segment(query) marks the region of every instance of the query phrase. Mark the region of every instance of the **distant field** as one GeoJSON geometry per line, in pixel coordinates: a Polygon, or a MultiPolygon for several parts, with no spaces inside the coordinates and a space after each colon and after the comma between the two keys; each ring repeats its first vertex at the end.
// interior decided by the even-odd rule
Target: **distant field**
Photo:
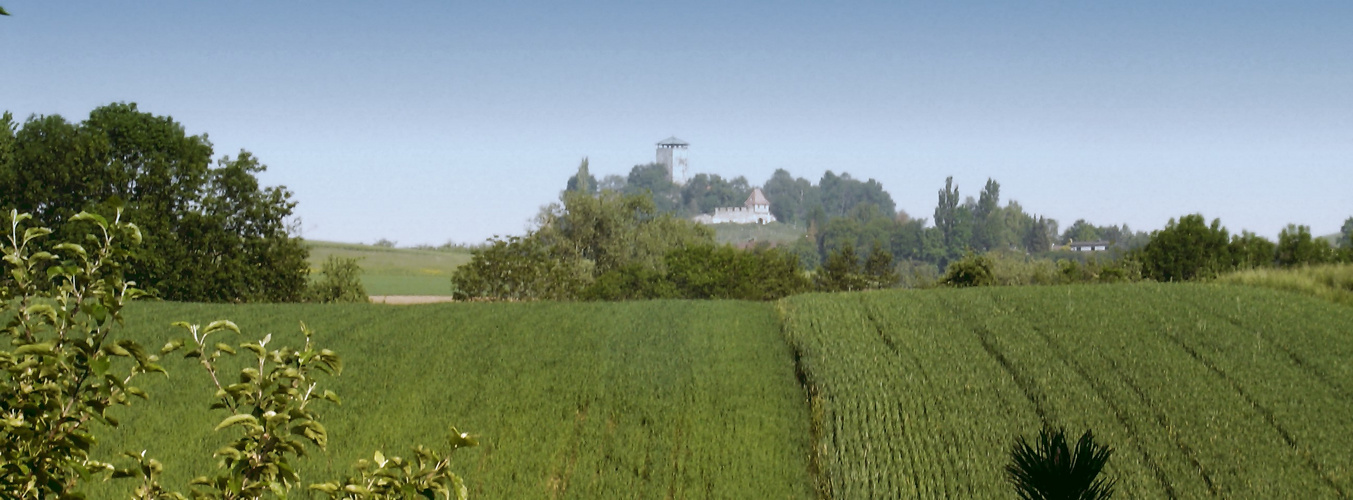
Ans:
{"type": "MultiPolygon", "coordinates": [[[[347,465],[377,449],[407,457],[413,443],[442,444],[448,423],[479,436],[482,446],[457,452],[453,468],[467,480],[472,499],[634,498],[813,499],[812,478],[808,473],[809,420],[789,348],[780,339],[775,312],[769,304],[732,302],[636,302],[610,303],[443,304],[399,307],[367,304],[217,305],[142,303],[129,308],[127,334],[158,347],[173,333],[166,325],[178,319],[202,323],[230,317],[244,329],[246,340],[273,333],[275,343],[299,344],[297,321],[303,320],[317,332],[317,340],[344,356],[344,373],[327,384],[344,398],[341,407],[321,406],[331,436],[329,450],[303,461],[303,476],[314,481],[347,472],[347,465]]],[[[181,489],[192,474],[211,470],[211,453],[228,439],[211,429],[223,416],[210,412],[209,377],[195,364],[172,358],[166,365],[172,378],[155,377],[142,385],[152,396],[130,411],[116,411],[123,422],[136,422],[100,440],[100,449],[110,454],[132,446],[170,464],[165,483],[181,489]]],[[[126,497],[126,484],[116,494],[105,487],[91,492],[91,498],[126,497]]]]}
{"type": "Polygon", "coordinates": [[[717,242],[721,243],[742,244],[750,241],[763,242],[769,242],[775,244],[791,244],[798,238],[803,237],[806,231],[800,228],[790,225],[778,223],[772,223],[763,225],[747,224],[715,224],[709,226],[715,229],[717,242]]]}
{"type": "Polygon", "coordinates": [[[307,241],[311,248],[310,263],[312,271],[317,271],[321,263],[331,255],[360,259],[359,264],[363,269],[362,281],[369,295],[451,295],[450,277],[455,268],[469,261],[471,255],[467,252],[406,249],[378,247],[366,245],[315,241],[307,241]]]}
{"type": "Polygon", "coordinates": [[[1120,498],[1345,498],[1353,489],[1353,353],[1353,309],[1292,293],[1239,286],[1142,284],[1114,286],[1018,287],[797,296],[782,302],[786,335],[797,350],[802,369],[814,390],[814,415],[822,474],[834,498],[1012,498],[1002,471],[1015,435],[1033,436],[1045,424],[1065,426],[1077,435],[1087,427],[1116,450],[1107,473],[1118,479],[1120,498]]]}

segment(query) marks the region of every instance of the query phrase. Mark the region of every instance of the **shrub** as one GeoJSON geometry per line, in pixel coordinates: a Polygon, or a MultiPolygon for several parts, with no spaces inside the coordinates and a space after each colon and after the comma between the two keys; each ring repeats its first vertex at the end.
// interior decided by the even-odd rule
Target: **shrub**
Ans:
{"type": "Polygon", "coordinates": [[[336,302],[369,302],[369,297],[360,279],[362,269],[358,264],[358,259],[331,255],[321,264],[320,273],[321,277],[310,286],[310,297],[312,301],[325,303],[336,302]]]}
{"type": "Polygon", "coordinates": [[[1112,498],[1115,481],[1098,478],[1114,451],[1109,447],[1095,443],[1092,433],[1087,430],[1076,443],[1074,448],[1070,447],[1063,429],[1042,429],[1037,440],[1032,446],[1021,436],[1017,438],[1011,452],[1011,463],[1006,468],[1009,479],[1014,486],[1019,497],[1024,500],[1106,500],[1112,498]]]}
{"type": "Polygon", "coordinates": [[[1152,233],[1150,242],[1138,252],[1137,258],[1141,263],[1143,276],[1160,281],[1181,281],[1210,277],[1229,269],[1232,264],[1228,233],[1215,218],[1209,226],[1201,214],[1192,214],[1181,217],[1177,222],[1172,218],[1165,228],[1152,233]]]}
{"type": "Polygon", "coordinates": [[[962,287],[979,286],[991,286],[996,284],[992,270],[993,266],[991,260],[988,256],[969,252],[962,258],[949,264],[941,283],[948,286],[962,287]]]}

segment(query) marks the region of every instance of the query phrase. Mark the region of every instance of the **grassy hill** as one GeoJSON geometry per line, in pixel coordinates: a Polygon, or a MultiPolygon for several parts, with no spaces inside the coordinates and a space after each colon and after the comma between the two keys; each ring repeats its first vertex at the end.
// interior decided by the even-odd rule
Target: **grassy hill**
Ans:
{"type": "MultiPolygon", "coordinates": [[[[1034,436],[1043,425],[1065,426],[1075,435],[1088,428],[1116,450],[1108,468],[1123,498],[1334,498],[1353,492],[1353,363],[1353,308],[1298,294],[1256,287],[1194,284],[1118,285],[952,289],[795,296],[776,303],[700,302],[452,304],[400,307],[373,305],[213,305],[146,303],[130,308],[127,333],[155,346],[166,338],[168,321],[233,318],[254,338],[268,332],[297,344],[296,321],[303,320],[346,359],[345,373],[331,384],[346,400],[324,414],[333,438],[328,452],[310,461],[308,478],[330,477],[375,448],[404,455],[413,443],[436,443],[449,423],[479,435],[483,446],[458,454],[455,466],[479,498],[812,498],[820,486],[829,498],[1013,498],[1002,472],[1015,435],[1034,436]]],[[[168,365],[173,377],[144,384],[153,397],[122,419],[137,424],[104,439],[100,448],[111,454],[134,444],[171,464],[170,485],[210,465],[209,452],[225,439],[209,431],[221,416],[206,413],[207,380],[192,364],[175,361],[168,365]]]]}
{"type": "Polygon", "coordinates": [[[798,238],[803,237],[806,231],[798,227],[777,222],[763,225],[749,224],[712,224],[716,234],[716,241],[720,243],[741,244],[751,241],[786,245],[791,244],[798,238]]]}
{"type": "MultiPolygon", "coordinates": [[[[402,307],[374,305],[217,305],[142,303],[130,309],[127,333],[155,347],[170,337],[169,321],[184,320],[202,323],[232,317],[251,340],[273,332],[274,341],[300,345],[298,321],[303,320],[317,332],[318,341],[344,356],[344,372],[327,385],[343,397],[343,405],[323,410],[330,437],[329,451],[306,460],[303,476],[315,480],[343,474],[350,463],[377,450],[408,457],[412,444],[442,444],[449,423],[478,436],[482,446],[457,453],[453,468],[465,477],[473,499],[607,498],[813,498],[812,480],[808,473],[809,422],[789,349],[780,339],[773,309],[769,304],[734,302],[638,302],[606,304],[444,304],[402,307]]],[[[104,438],[99,446],[110,454],[133,446],[174,466],[165,473],[167,484],[183,487],[193,471],[210,471],[210,454],[227,440],[211,430],[223,415],[210,413],[210,378],[195,364],[174,358],[166,365],[172,378],[155,378],[142,385],[153,397],[118,416],[135,424],[104,438]]],[[[104,488],[90,498],[114,498],[113,492],[104,488]]]]}
{"type": "Polygon", "coordinates": [[[313,272],[317,271],[321,263],[331,255],[360,259],[359,264],[363,269],[362,281],[369,295],[451,295],[450,276],[456,267],[470,261],[470,252],[389,248],[358,244],[339,243],[308,240],[311,252],[309,261],[313,272]]]}

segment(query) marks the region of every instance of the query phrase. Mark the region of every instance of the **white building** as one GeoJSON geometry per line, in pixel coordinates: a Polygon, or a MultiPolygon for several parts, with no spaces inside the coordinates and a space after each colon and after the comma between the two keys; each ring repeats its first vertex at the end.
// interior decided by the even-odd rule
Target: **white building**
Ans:
{"type": "Polygon", "coordinates": [[[696,222],[706,224],[732,223],[739,224],[767,224],[778,220],[770,213],[769,208],[770,203],[759,188],[755,188],[742,207],[716,208],[714,214],[703,214],[692,218],[696,222]]]}
{"type": "Polygon", "coordinates": [[[1107,250],[1110,243],[1106,241],[1090,241],[1088,242],[1072,242],[1069,246],[1072,251],[1082,251],[1086,252],[1093,251],[1102,251],[1107,250]]]}
{"type": "Polygon", "coordinates": [[[656,158],[656,163],[664,165],[667,171],[668,180],[682,186],[685,181],[688,168],[687,149],[690,144],[673,136],[657,143],[656,158]],[[680,169],[679,174],[676,169],[680,169]]]}

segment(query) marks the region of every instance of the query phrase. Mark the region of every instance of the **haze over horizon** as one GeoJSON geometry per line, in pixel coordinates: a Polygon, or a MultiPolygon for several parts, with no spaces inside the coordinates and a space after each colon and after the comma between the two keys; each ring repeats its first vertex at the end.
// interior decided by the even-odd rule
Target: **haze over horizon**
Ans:
{"type": "Polygon", "coordinates": [[[1236,233],[1248,229],[1273,239],[1286,223],[1308,224],[1317,236],[1337,232],[1353,207],[1353,2],[1130,3],[1126,4],[856,2],[847,6],[812,3],[633,2],[543,3],[390,2],[217,3],[0,0],[12,16],[0,18],[0,109],[16,116],[59,114],[74,122],[109,102],[137,102],[142,111],[175,117],[192,134],[208,133],[218,156],[250,150],[270,167],[260,180],[292,189],[307,239],[370,243],[383,237],[405,245],[480,241],[495,234],[521,234],[541,205],[554,201],[584,156],[598,178],[653,161],[655,142],[672,135],[690,142],[691,170],[762,183],[779,167],[816,182],[825,170],[880,181],[899,206],[914,217],[930,218],[945,177],[952,175],[964,196],[977,195],[988,176],[1000,182],[1002,198],[1067,225],[1081,217],[1097,225],[1128,223],[1135,230],[1159,229],[1170,218],[1198,211],[1236,233]]]}

